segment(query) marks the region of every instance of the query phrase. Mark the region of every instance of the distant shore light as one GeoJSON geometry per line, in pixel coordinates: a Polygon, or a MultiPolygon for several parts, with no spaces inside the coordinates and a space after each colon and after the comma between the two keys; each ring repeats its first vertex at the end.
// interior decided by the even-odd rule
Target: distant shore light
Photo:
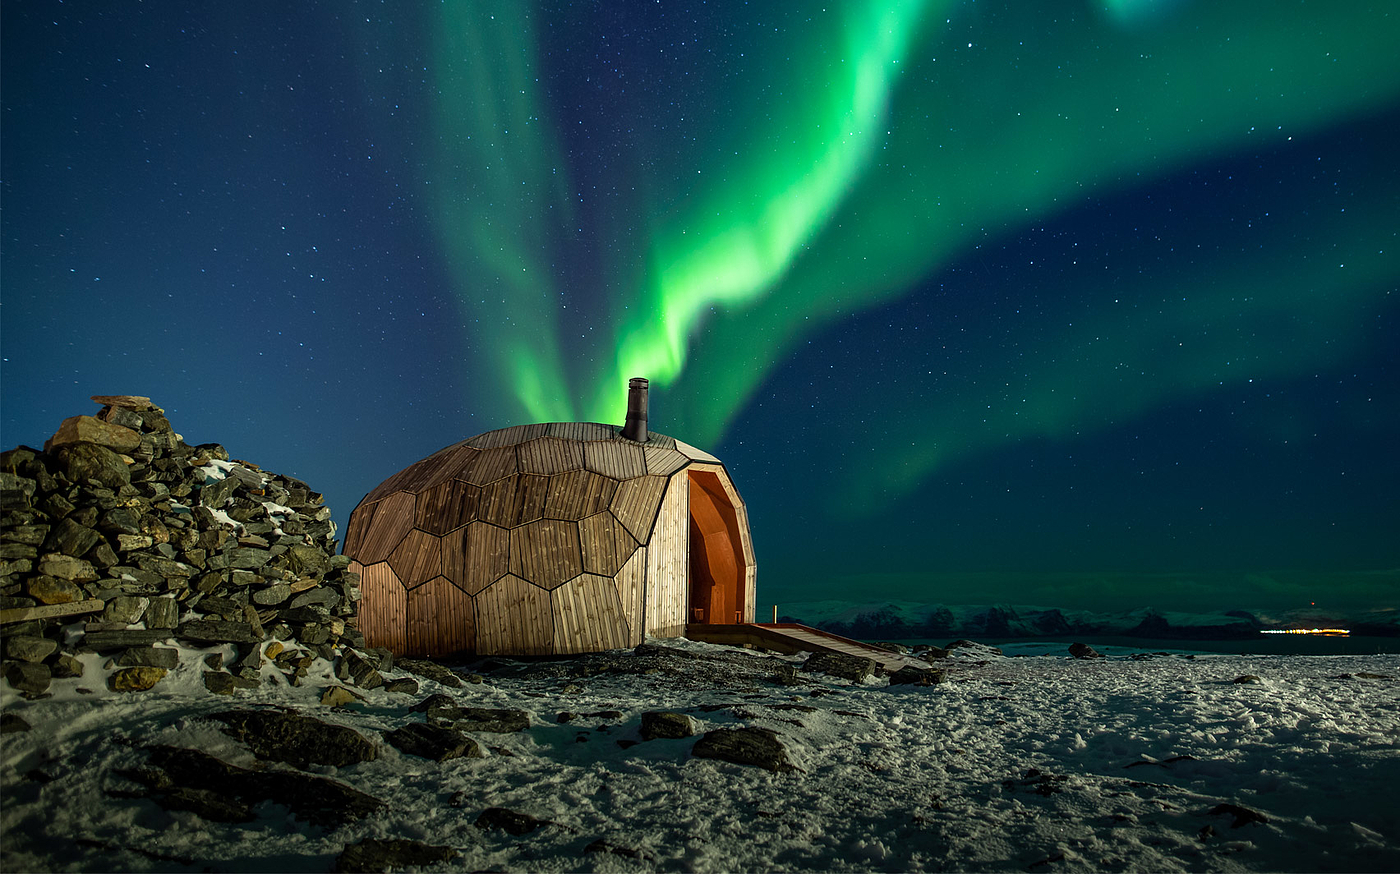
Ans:
{"type": "Polygon", "coordinates": [[[1333,628],[1313,628],[1309,629],[1272,629],[1262,630],[1261,633],[1266,634],[1298,634],[1315,635],[1338,636],[1346,636],[1350,634],[1349,629],[1333,628]]]}

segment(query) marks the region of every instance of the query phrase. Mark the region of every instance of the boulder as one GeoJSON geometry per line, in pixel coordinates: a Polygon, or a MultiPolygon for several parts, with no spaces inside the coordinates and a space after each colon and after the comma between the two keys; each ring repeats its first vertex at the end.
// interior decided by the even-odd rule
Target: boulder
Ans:
{"type": "Polygon", "coordinates": [[[803,671],[819,673],[846,679],[856,683],[861,683],[873,676],[876,669],[876,663],[873,659],[832,652],[819,652],[809,657],[802,667],[803,671]]]}
{"type": "Polygon", "coordinates": [[[1069,647],[1069,652],[1072,657],[1076,659],[1096,659],[1104,657],[1090,646],[1081,642],[1074,642],[1069,647]]]}
{"type": "Polygon", "coordinates": [[[889,681],[890,686],[905,685],[929,686],[943,682],[945,678],[944,672],[933,669],[925,669],[906,665],[890,676],[889,681]]]}
{"type": "Polygon", "coordinates": [[[337,858],[335,872],[378,872],[410,867],[423,867],[457,859],[458,853],[454,848],[405,839],[366,839],[345,847],[337,858]]]}
{"type": "Polygon", "coordinates": [[[410,659],[399,659],[394,663],[397,668],[434,681],[451,688],[457,688],[463,685],[462,679],[449,669],[434,662],[410,659]]]}
{"type": "Polygon", "coordinates": [[[203,673],[204,684],[207,690],[215,694],[232,695],[239,689],[253,689],[261,685],[260,680],[248,679],[223,671],[211,670],[203,673]]]}
{"type": "Polygon", "coordinates": [[[138,448],[141,444],[141,434],[130,428],[108,422],[95,417],[82,415],[67,418],[60,425],[57,431],[45,444],[45,452],[51,452],[54,448],[68,444],[88,443],[93,444],[123,453],[128,453],[138,448]]]}
{"type": "Polygon", "coordinates": [[[719,729],[708,732],[693,747],[692,756],[717,759],[737,764],[759,767],[776,772],[785,773],[799,770],[792,761],[787,749],[777,732],[763,727],[743,727],[727,729],[719,729]]]}
{"type": "Polygon", "coordinates": [[[10,635],[5,638],[5,653],[8,658],[21,660],[27,662],[41,662],[58,650],[58,642],[44,637],[29,635],[10,635]]]}
{"type": "Polygon", "coordinates": [[[252,770],[235,767],[207,754],[194,750],[165,746],[150,747],[151,764],[165,773],[161,777],[171,785],[208,790],[252,804],[269,801],[286,806],[296,818],[321,827],[332,829],[383,811],[385,804],[373,797],[333,780],[279,769],[252,770]]]}
{"type": "Polygon", "coordinates": [[[695,718],[687,714],[668,711],[654,711],[642,713],[640,733],[643,740],[651,740],[660,738],[671,739],[690,737],[698,733],[699,723],[695,718]]]}
{"type": "Polygon", "coordinates": [[[18,691],[31,694],[43,694],[49,687],[52,676],[50,668],[46,665],[39,663],[20,661],[14,661],[7,664],[4,669],[4,675],[12,687],[18,691]]]}
{"type": "Polygon", "coordinates": [[[474,758],[484,757],[485,753],[476,740],[453,728],[423,723],[412,723],[383,734],[385,740],[401,752],[439,762],[461,757],[474,758]]]}
{"type": "Polygon", "coordinates": [[[475,822],[476,827],[484,829],[501,829],[515,836],[522,836],[552,823],[527,814],[500,807],[491,807],[482,812],[475,822]]]}
{"type": "Polygon", "coordinates": [[[116,660],[117,666],[130,667],[157,667],[169,670],[179,666],[179,649],[167,647],[133,647],[124,651],[116,660]]]}
{"type": "Polygon", "coordinates": [[[108,687],[115,692],[132,692],[149,690],[168,674],[167,669],[159,667],[126,667],[115,671],[108,679],[108,687]]]}
{"type": "Polygon", "coordinates": [[[212,714],[212,718],[224,724],[224,732],[245,744],[258,758],[287,763],[303,769],[316,765],[342,766],[377,759],[378,749],[372,742],[355,730],[293,713],[269,710],[236,710],[212,714]]]}
{"type": "Polygon", "coordinates": [[[99,578],[99,574],[90,562],[64,553],[50,553],[39,557],[37,568],[40,574],[75,583],[93,582],[99,578]]]}
{"type": "Polygon", "coordinates": [[[115,490],[130,484],[130,470],[121,457],[108,448],[89,442],[78,442],[55,447],[54,455],[59,467],[70,481],[82,484],[90,478],[109,488],[115,490]]]}

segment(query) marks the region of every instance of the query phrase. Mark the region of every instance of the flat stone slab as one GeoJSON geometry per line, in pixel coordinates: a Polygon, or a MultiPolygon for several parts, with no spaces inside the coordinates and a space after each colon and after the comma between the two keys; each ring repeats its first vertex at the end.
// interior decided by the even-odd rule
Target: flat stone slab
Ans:
{"type": "Polygon", "coordinates": [[[334,828],[382,811],[386,805],[377,799],[343,784],[329,779],[290,771],[269,769],[257,771],[235,767],[205,753],[193,750],[166,746],[150,747],[152,765],[162,770],[169,785],[210,791],[233,797],[252,805],[265,800],[286,806],[296,818],[325,828],[334,828]]]}
{"type": "Polygon", "coordinates": [[[354,872],[387,871],[408,867],[421,867],[454,860],[459,854],[453,847],[428,844],[408,839],[367,839],[346,846],[336,860],[335,872],[354,872]]]}
{"type": "Polygon", "coordinates": [[[212,714],[212,718],[224,724],[224,732],[243,743],[260,759],[287,763],[303,769],[315,765],[341,766],[373,760],[378,757],[378,749],[371,741],[353,729],[292,713],[270,710],[235,710],[212,714]]]}
{"type": "Polygon", "coordinates": [[[759,727],[728,728],[709,731],[693,746],[692,755],[697,757],[717,759],[737,764],[759,767],[776,772],[785,773],[799,770],[791,760],[787,749],[776,732],[770,729],[759,727]]]}
{"type": "Polygon", "coordinates": [[[484,757],[485,753],[475,740],[457,729],[423,723],[412,723],[383,734],[385,740],[403,753],[440,762],[460,757],[475,758],[484,757]]]}

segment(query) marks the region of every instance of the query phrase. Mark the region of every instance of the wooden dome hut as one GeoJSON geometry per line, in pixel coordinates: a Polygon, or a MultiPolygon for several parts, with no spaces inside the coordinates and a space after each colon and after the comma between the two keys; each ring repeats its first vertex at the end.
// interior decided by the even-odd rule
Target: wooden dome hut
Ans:
{"type": "Polygon", "coordinates": [[[485,433],[443,449],[388,478],[366,496],[350,515],[343,548],[362,579],[358,624],[369,646],[385,646],[398,656],[431,657],[459,653],[515,655],[567,654],[636,646],[646,636],[683,636],[687,623],[730,624],[753,621],[756,569],[745,507],[723,464],[716,457],[676,439],[646,431],[646,379],[631,380],[627,424],[565,423],[523,425],[485,433]]]}

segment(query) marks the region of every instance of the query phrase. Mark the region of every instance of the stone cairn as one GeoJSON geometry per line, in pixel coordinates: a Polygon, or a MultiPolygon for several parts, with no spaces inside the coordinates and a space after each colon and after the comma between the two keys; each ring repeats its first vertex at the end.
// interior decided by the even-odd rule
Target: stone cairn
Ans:
{"type": "Polygon", "coordinates": [[[211,692],[226,694],[260,685],[265,660],[271,660],[291,684],[298,684],[316,658],[337,659],[337,675],[373,686],[388,652],[354,653],[365,642],[353,624],[359,597],[359,575],[347,571],[348,557],[336,555],[335,527],[322,496],[295,478],[267,473],[251,462],[232,460],[220,444],[187,445],[148,397],[96,396],[98,415],[68,417],[41,451],[22,446],[0,454],[0,626],[4,639],[3,675],[10,685],[29,697],[45,696],[53,679],[81,677],[84,653],[111,653],[106,681],[115,692],[149,689],[180,663],[181,648],[236,644],[237,656],[225,666],[222,651],[205,657],[204,683],[211,692]]]}

